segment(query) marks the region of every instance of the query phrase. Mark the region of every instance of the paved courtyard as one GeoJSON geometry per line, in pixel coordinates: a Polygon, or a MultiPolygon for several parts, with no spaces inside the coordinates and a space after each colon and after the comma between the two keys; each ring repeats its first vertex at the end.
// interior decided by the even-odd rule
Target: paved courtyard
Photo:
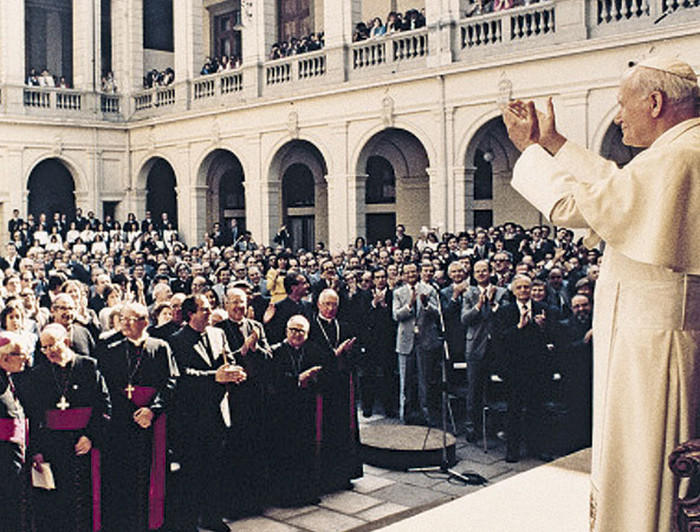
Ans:
{"type": "MultiPolygon", "coordinates": [[[[440,473],[405,472],[385,469],[365,464],[363,477],[354,481],[354,489],[322,496],[319,504],[296,508],[268,508],[262,516],[240,520],[230,523],[231,530],[235,532],[338,532],[349,531],[364,532],[378,529],[391,523],[407,518],[481,489],[483,486],[465,485],[440,473]]],[[[505,463],[505,444],[497,439],[492,440],[487,454],[480,445],[466,442],[463,435],[458,434],[456,447],[457,463],[452,469],[460,473],[478,473],[488,480],[488,486],[543,464],[542,460],[526,458],[515,464],[505,463]]],[[[395,423],[396,421],[376,415],[368,419],[361,418],[361,426],[370,423],[395,423]]]]}

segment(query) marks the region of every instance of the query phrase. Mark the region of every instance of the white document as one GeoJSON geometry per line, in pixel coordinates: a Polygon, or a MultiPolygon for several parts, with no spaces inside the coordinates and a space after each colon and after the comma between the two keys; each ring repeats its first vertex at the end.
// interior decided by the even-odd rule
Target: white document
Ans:
{"type": "Polygon", "coordinates": [[[226,426],[230,428],[231,426],[231,417],[229,403],[229,394],[227,391],[223,399],[220,404],[220,408],[223,420],[226,426]]]}
{"type": "Polygon", "coordinates": [[[32,474],[32,483],[33,487],[49,490],[55,490],[56,488],[53,474],[49,463],[43,463],[41,472],[32,466],[31,470],[32,474]]]}

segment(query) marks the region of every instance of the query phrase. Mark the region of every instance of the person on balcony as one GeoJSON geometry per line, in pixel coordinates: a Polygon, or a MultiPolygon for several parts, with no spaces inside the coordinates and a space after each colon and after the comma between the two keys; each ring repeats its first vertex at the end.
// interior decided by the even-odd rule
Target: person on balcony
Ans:
{"type": "Polygon", "coordinates": [[[372,21],[370,32],[370,38],[375,38],[384,36],[386,33],[386,27],[383,23],[381,18],[375,17],[372,21]]]}

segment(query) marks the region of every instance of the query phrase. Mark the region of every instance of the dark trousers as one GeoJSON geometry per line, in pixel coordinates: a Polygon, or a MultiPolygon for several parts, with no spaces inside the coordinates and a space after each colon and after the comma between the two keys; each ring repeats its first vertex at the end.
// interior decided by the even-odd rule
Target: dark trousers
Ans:
{"type": "Polygon", "coordinates": [[[543,436],[543,400],[541,390],[534,379],[518,380],[514,382],[507,382],[507,457],[519,457],[522,441],[524,437],[528,452],[532,455],[538,455],[542,450],[543,436]]]}

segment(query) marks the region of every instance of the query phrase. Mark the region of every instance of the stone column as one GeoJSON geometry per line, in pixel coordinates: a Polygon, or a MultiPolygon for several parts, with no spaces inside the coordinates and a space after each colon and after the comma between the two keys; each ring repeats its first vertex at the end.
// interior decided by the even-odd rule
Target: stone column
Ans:
{"type": "Polygon", "coordinates": [[[347,80],[347,74],[349,67],[349,47],[352,42],[352,35],[356,24],[362,20],[362,0],[324,0],[324,36],[327,59],[327,79],[332,82],[343,82],[347,80]]]}
{"type": "Polygon", "coordinates": [[[562,124],[562,128],[566,133],[567,138],[583,146],[588,146],[589,141],[588,134],[588,102],[589,94],[586,90],[569,93],[561,94],[558,100],[558,104],[555,110],[557,116],[557,120],[562,124]]]}
{"type": "Polygon", "coordinates": [[[25,80],[25,0],[14,0],[14,1],[0,3],[0,80],[5,84],[23,85],[25,80]]]}
{"type": "MultiPolygon", "coordinates": [[[[25,80],[25,0],[16,0],[12,2],[0,2],[0,82],[5,85],[2,96],[2,106],[6,111],[14,113],[23,113],[23,87],[25,80]]],[[[27,213],[22,212],[23,217],[27,213]]]]}
{"type": "Polygon", "coordinates": [[[456,23],[460,18],[460,0],[426,0],[425,4],[426,12],[426,22],[429,32],[429,47],[428,66],[433,67],[452,63],[454,55],[457,51],[455,47],[455,41],[456,23]]]}
{"type": "Polygon", "coordinates": [[[465,168],[464,177],[465,208],[464,215],[465,223],[464,228],[473,228],[474,224],[474,184],[476,168],[471,166],[465,168]]]}
{"type": "Polygon", "coordinates": [[[266,60],[272,45],[277,39],[276,0],[241,0],[241,10],[240,21],[242,28],[242,56],[244,92],[247,98],[256,98],[262,94],[264,83],[264,72],[263,65],[266,60]]]}
{"type": "Polygon", "coordinates": [[[438,228],[440,233],[445,231],[447,227],[447,181],[443,167],[430,167],[426,169],[429,179],[430,211],[430,228],[438,228]]]}
{"type": "Polygon", "coordinates": [[[356,237],[361,236],[366,237],[366,212],[365,197],[367,174],[362,175],[348,174],[347,178],[348,190],[348,211],[349,219],[350,239],[347,243],[353,242],[356,237]]]}
{"type": "Polygon", "coordinates": [[[192,80],[199,72],[204,59],[203,42],[202,1],[193,0],[178,0],[173,3],[174,58],[174,66],[177,81],[192,80]]]}
{"type": "MultiPolygon", "coordinates": [[[[449,228],[453,232],[458,232],[464,230],[467,226],[466,212],[467,208],[467,202],[471,203],[471,199],[466,196],[466,168],[463,166],[454,166],[452,169],[452,177],[454,202],[453,215],[453,219],[449,228]]],[[[472,176],[472,199],[473,197],[473,174],[472,176]]]]}
{"type": "Polygon", "coordinates": [[[270,245],[281,224],[281,183],[277,181],[270,182],[265,177],[260,183],[260,191],[262,202],[260,225],[260,233],[255,236],[258,243],[264,245],[270,245]]]}
{"type": "Polygon", "coordinates": [[[179,227],[179,231],[185,240],[190,245],[197,245],[202,241],[203,236],[207,229],[206,218],[206,205],[207,187],[194,184],[189,187],[189,195],[183,192],[187,189],[182,186],[176,187],[178,207],[179,227]]]}
{"type": "Polygon", "coordinates": [[[99,90],[101,82],[100,61],[101,55],[100,20],[101,2],[92,0],[73,0],[73,86],[77,89],[88,91],[99,90]]]}
{"type": "Polygon", "coordinates": [[[112,61],[114,74],[120,93],[129,95],[133,92],[142,90],[144,73],[143,46],[143,0],[112,0],[111,6],[113,23],[117,26],[117,31],[112,32],[112,61]]]}
{"type": "MultiPolygon", "coordinates": [[[[584,42],[587,38],[586,10],[588,3],[576,0],[557,0],[556,7],[556,30],[554,37],[556,43],[569,42],[584,42]]],[[[595,7],[590,8],[595,10],[595,7]]]]}
{"type": "Polygon", "coordinates": [[[328,204],[329,208],[328,227],[328,250],[344,249],[347,246],[350,230],[348,221],[350,209],[348,193],[350,188],[348,184],[348,176],[345,174],[328,174],[326,178],[328,185],[328,204]]]}

